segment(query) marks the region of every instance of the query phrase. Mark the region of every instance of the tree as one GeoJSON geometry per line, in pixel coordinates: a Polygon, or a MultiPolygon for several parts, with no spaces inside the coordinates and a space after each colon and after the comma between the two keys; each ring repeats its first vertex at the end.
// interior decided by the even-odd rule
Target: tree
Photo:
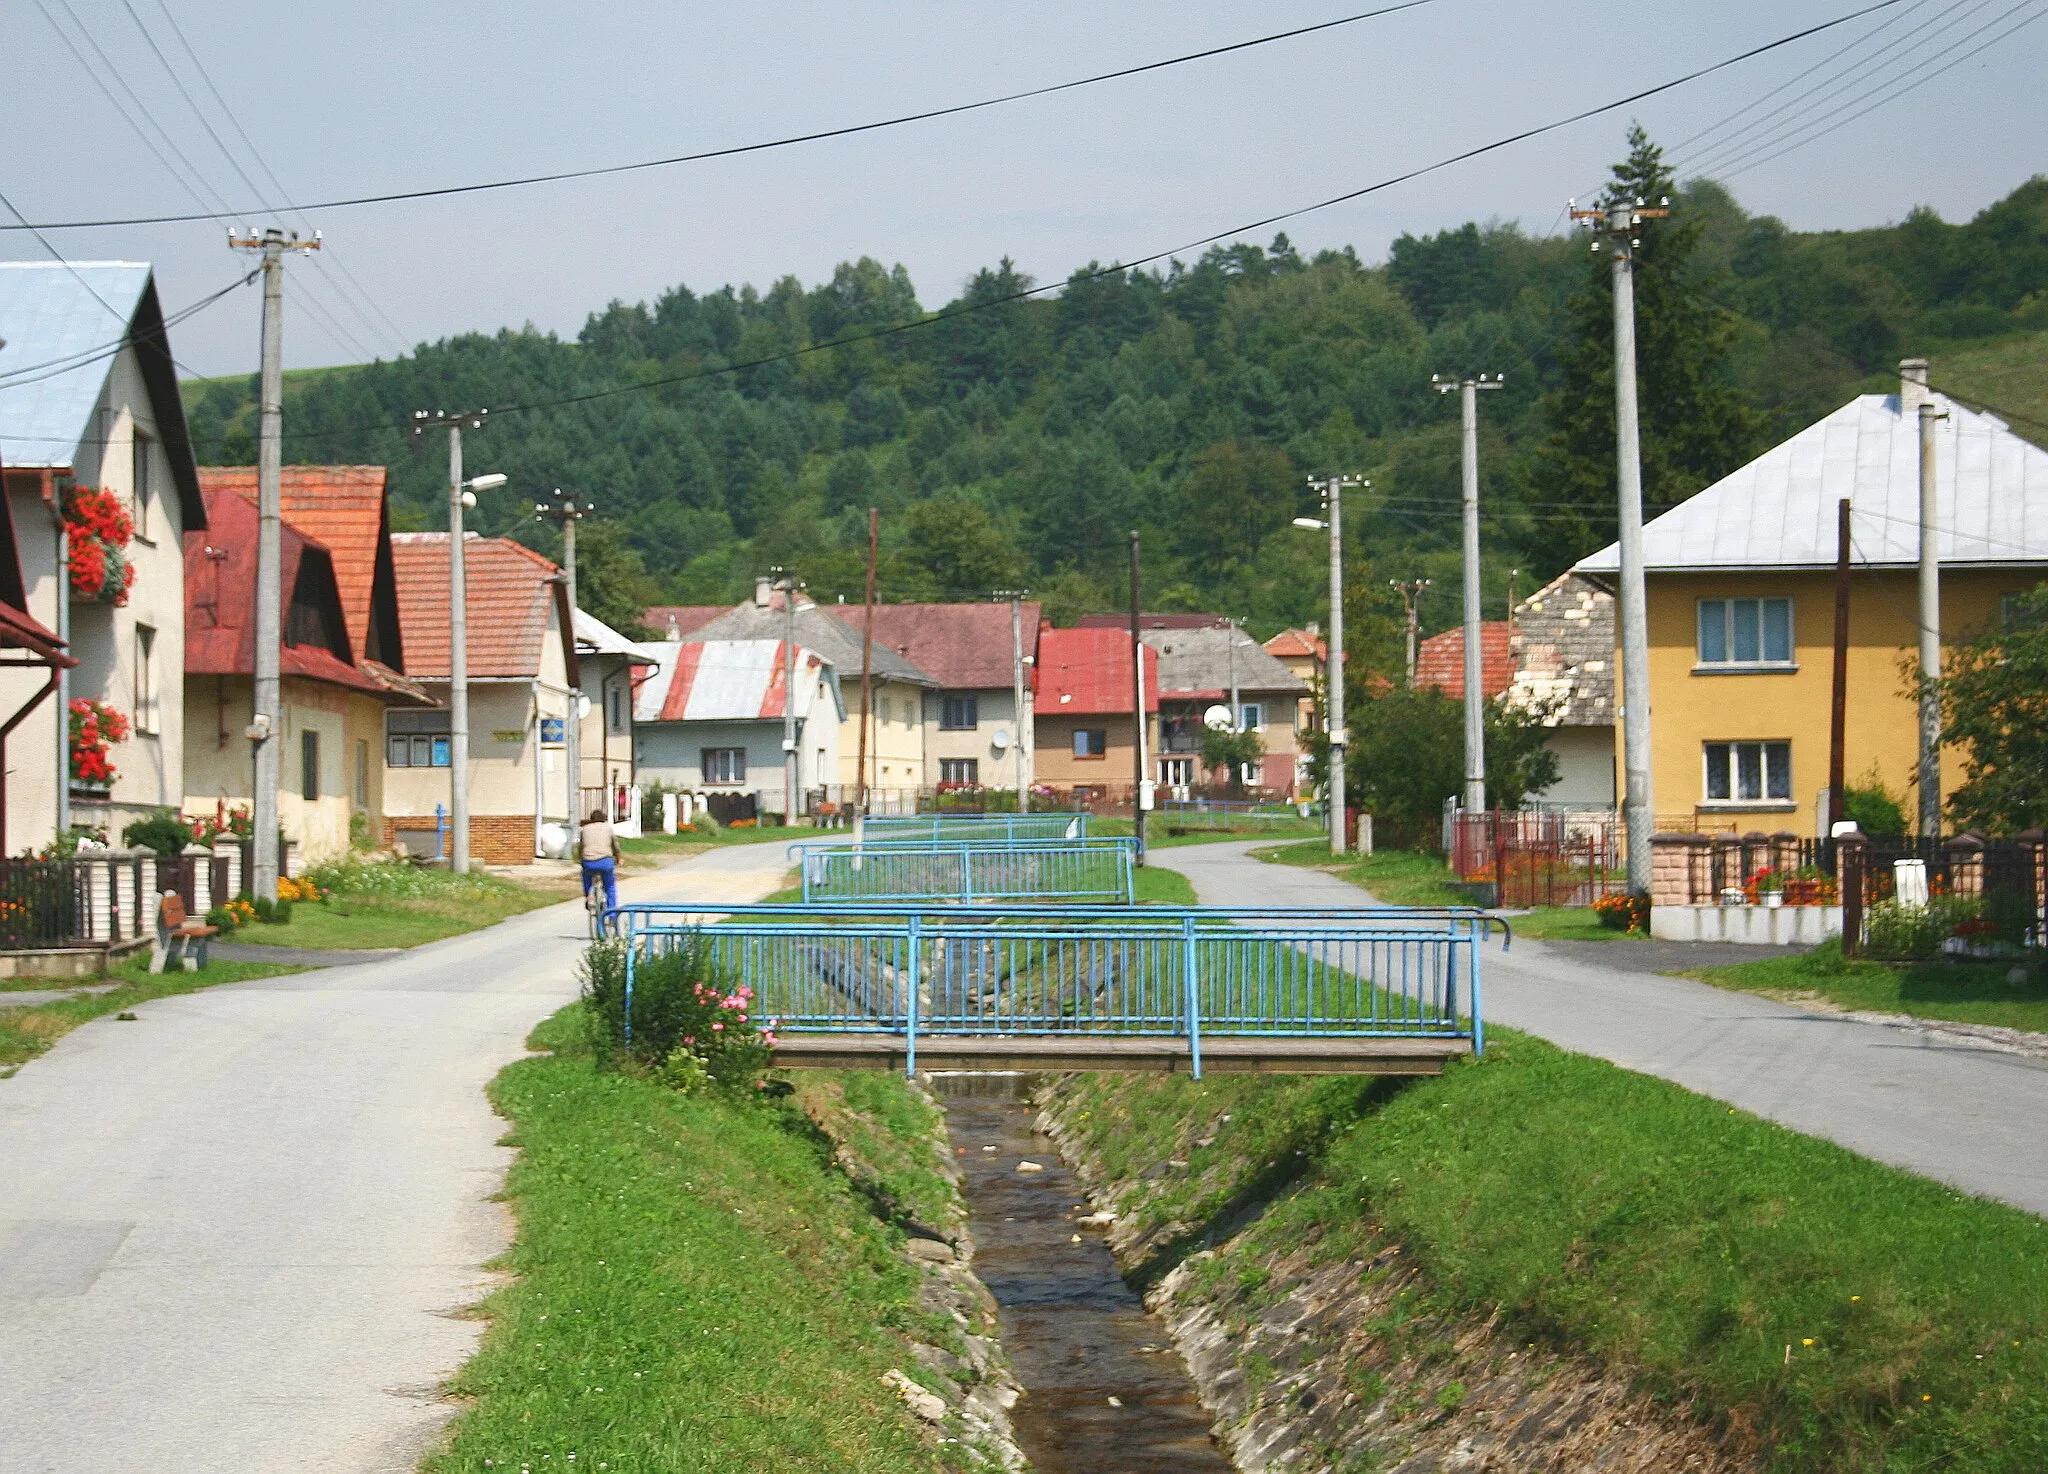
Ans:
{"type": "Polygon", "coordinates": [[[914,504],[907,515],[908,544],[896,558],[891,583],[910,585],[900,591],[929,599],[957,599],[1014,585],[1021,571],[1022,556],[983,505],[956,495],[940,497],[914,504]]]}
{"type": "MultiPolygon", "coordinates": [[[[1432,688],[1384,688],[1352,711],[1348,724],[1351,740],[1347,762],[1348,800],[1374,815],[1376,831],[1387,835],[1394,846],[1411,847],[1429,843],[1439,823],[1445,799],[1459,792],[1463,779],[1463,703],[1432,688]]],[[[1544,744],[1548,734],[1535,713],[1496,700],[1488,704],[1485,717],[1486,778],[1489,797],[1500,808],[1518,807],[1524,797],[1558,781],[1558,759],[1544,744]]]]}
{"type": "MultiPolygon", "coordinates": [[[[1659,150],[1639,127],[1633,127],[1628,158],[1614,168],[1607,201],[1671,199],[1671,217],[1647,222],[1635,253],[1634,292],[1644,498],[1653,507],[1673,506],[1749,458],[1758,438],[1761,423],[1729,372],[1729,353],[1740,331],[1737,318],[1710,299],[1720,275],[1694,260],[1706,220],[1679,192],[1659,150]]],[[[1531,536],[1543,569],[1558,569],[1615,538],[1617,510],[1611,259],[1604,251],[1592,258],[1584,288],[1570,300],[1571,340],[1561,356],[1559,384],[1543,403],[1550,434],[1538,451],[1532,482],[1536,500],[1552,505],[1531,536]]]]}
{"type": "Polygon", "coordinates": [[[1964,781],[1950,796],[1947,809],[1955,826],[1993,833],[2012,833],[2048,824],[2048,582],[2012,601],[2002,628],[1985,630],[1951,648],[1940,683],[1945,743],[1965,748],[1964,781]]]}
{"type": "Polygon", "coordinates": [[[1265,742],[1257,730],[1234,730],[1228,727],[1212,727],[1204,725],[1201,736],[1200,755],[1204,770],[1226,769],[1230,794],[1234,798],[1242,795],[1244,769],[1259,764],[1265,753],[1265,742]]]}
{"type": "Polygon", "coordinates": [[[1213,576],[1225,573],[1252,557],[1265,537],[1286,523],[1305,494],[1288,455],[1270,446],[1224,441],[1195,454],[1179,493],[1180,512],[1174,538],[1179,552],[1204,573],[1213,576]]]}
{"type": "Polygon", "coordinates": [[[641,553],[627,542],[624,528],[616,521],[588,519],[577,529],[577,597],[580,607],[628,639],[649,638],[653,633],[645,624],[645,609],[661,600],[661,588],[647,572],[641,553]]]}

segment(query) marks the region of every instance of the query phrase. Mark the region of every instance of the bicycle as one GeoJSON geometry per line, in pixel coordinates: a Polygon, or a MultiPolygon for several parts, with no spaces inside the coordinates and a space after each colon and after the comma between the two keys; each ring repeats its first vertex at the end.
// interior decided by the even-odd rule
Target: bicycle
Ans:
{"type": "Polygon", "coordinates": [[[604,920],[605,910],[604,884],[601,877],[594,877],[585,885],[584,900],[589,940],[595,942],[603,939],[606,933],[604,920]]]}

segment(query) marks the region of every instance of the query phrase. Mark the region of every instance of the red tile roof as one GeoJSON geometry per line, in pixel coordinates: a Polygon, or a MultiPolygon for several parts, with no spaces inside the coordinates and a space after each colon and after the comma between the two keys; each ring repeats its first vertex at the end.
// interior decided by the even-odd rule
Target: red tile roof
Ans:
{"type": "MultiPolygon", "coordinates": [[[[184,535],[186,622],[185,671],[190,674],[253,674],[255,642],[255,562],[259,520],[255,503],[231,491],[204,490],[208,527],[184,535]]],[[[280,529],[282,615],[286,641],[280,656],[281,673],[380,694],[385,690],[375,679],[356,669],[328,550],[286,522],[280,529]],[[294,632],[312,637],[290,644],[294,632]]]]}
{"type": "MultiPolygon", "coordinates": [[[[386,598],[391,571],[385,541],[389,534],[386,507],[387,468],[379,466],[288,465],[281,468],[280,491],[283,514],[290,525],[324,545],[330,553],[352,646],[359,657],[398,657],[396,649],[374,650],[372,638],[372,607],[377,590],[380,554],[385,558],[386,598]]],[[[205,492],[228,491],[254,501],[258,493],[255,467],[199,467],[200,485],[205,492]]]]}
{"type": "MultiPolygon", "coordinates": [[[[1043,716],[1129,714],[1133,697],[1132,652],[1128,629],[1076,628],[1041,630],[1035,669],[1036,711],[1043,716]]],[[[1157,661],[1149,651],[1145,663],[1145,708],[1149,713],[1158,709],[1157,661]]]]}
{"type": "MultiPolygon", "coordinates": [[[[1011,613],[1008,603],[924,603],[875,606],[874,642],[899,653],[947,689],[1010,688],[1013,679],[1011,613]]],[[[1027,660],[1033,655],[1040,623],[1041,605],[1024,601],[1019,614],[1022,651],[1027,660]]],[[[851,604],[820,606],[844,623],[857,641],[862,637],[863,605],[851,604]]]]}
{"type": "Polygon", "coordinates": [[[700,628],[730,611],[731,605],[710,606],[651,606],[644,611],[643,621],[648,628],[654,631],[657,638],[687,638],[700,628]]]}
{"type": "MultiPolygon", "coordinates": [[[[552,580],[559,571],[556,564],[510,539],[481,537],[467,534],[465,564],[469,672],[472,677],[531,678],[540,672],[551,607],[567,633],[566,589],[552,580]]],[[[391,539],[397,575],[399,612],[407,658],[407,674],[416,679],[445,680],[451,671],[449,605],[449,540],[446,532],[395,534],[391,539]]]]}
{"type": "MultiPolygon", "coordinates": [[[[1435,688],[1452,697],[1462,698],[1464,675],[1464,630],[1459,626],[1419,642],[1415,686],[1435,688]]],[[[1514,671],[1510,643],[1511,624],[1506,620],[1481,622],[1481,678],[1483,695],[1489,700],[1505,692],[1512,683],[1514,671]]]]}
{"type": "Polygon", "coordinates": [[[1327,658],[1327,642],[1320,636],[1300,629],[1287,629],[1264,642],[1264,649],[1278,659],[1312,658],[1320,662],[1327,658]]]}

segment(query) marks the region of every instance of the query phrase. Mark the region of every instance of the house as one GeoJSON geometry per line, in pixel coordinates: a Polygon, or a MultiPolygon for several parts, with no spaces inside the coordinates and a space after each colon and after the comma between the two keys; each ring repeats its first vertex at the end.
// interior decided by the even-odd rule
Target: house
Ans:
{"type": "MultiPolygon", "coordinates": [[[[1829,763],[1837,503],[1852,502],[1853,576],[1848,634],[1846,773],[1851,780],[1873,772],[1895,792],[1909,792],[1917,778],[1917,704],[1901,668],[1916,660],[1920,404],[1931,401],[1945,414],[1936,430],[1937,548],[1941,566],[1940,627],[1946,640],[1998,625],[2007,596],[2030,590],[2048,574],[2048,454],[2018,437],[1998,418],[1930,394],[1923,360],[1906,360],[1898,393],[1858,397],[1646,525],[1643,538],[1652,702],[1652,795],[1658,828],[1822,831],[1829,763]]],[[[1612,545],[1578,563],[1576,571],[1610,590],[1619,570],[1618,548],[1612,545]]],[[[1951,752],[1941,766],[1945,793],[1959,782],[1962,762],[1951,752]]]]}
{"type": "Polygon", "coordinates": [[[797,812],[805,812],[804,793],[823,788],[840,774],[845,710],[836,667],[817,651],[770,636],[714,636],[651,644],[645,648],[659,663],[638,688],[633,712],[640,775],[702,797],[713,817],[722,822],[790,814],[785,755],[786,714],[794,714],[797,812]]]}
{"type": "MultiPolygon", "coordinates": [[[[1133,711],[1136,700],[1132,642],[1127,628],[1042,628],[1038,641],[1033,720],[1036,735],[1033,764],[1038,784],[1079,799],[1130,802],[1133,786],[1134,746],[1139,734],[1133,711]]],[[[1144,736],[1149,752],[1158,752],[1159,663],[1148,650],[1144,665],[1144,736]]]]}
{"type": "Polygon", "coordinates": [[[1297,731],[1304,734],[1321,730],[1321,703],[1323,698],[1328,650],[1319,625],[1312,623],[1304,628],[1284,630],[1264,642],[1263,648],[1308,688],[1298,702],[1297,731]]]}
{"type": "Polygon", "coordinates": [[[1580,574],[1565,573],[1518,604],[1509,623],[1513,673],[1506,699],[1537,715],[1549,732],[1544,744],[1558,759],[1559,779],[1535,797],[1550,805],[1581,809],[1612,809],[1616,800],[1615,602],[1613,596],[1580,574]]]}
{"type": "MultiPolygon", "coordinates": [[[[1414,686],[1419,689],[1433,689],[1460,701],[1464,694],[1464,628],[1454,627],[1418,642],[1414,686]]],[[[1490,702],[1508,691],[1514,676],[1510,621],[1498,620],[1480,622],[1482,698],[1490,702]]]]}
{"type": "MultiPolygon", "coordinates": [[[[1030,672],[1035,659],[1041,614],[1038,602],[1022,601],[1013,620],[1009,603],[878,604],[874,610],[873,641],[877,649],[899,654],[936,683],[921,693],[919,710],[926,777],[944,789],[975,788],[1016,791],[1021,771],[1028,787],[1032,746],[1030,672]],[[1021,660],[1025,705],[1018,711],[1014,683],[1021,660]]],[[[859,643],[863,635],[863,606],[848,604],[827,607],[859,643]]],[[[880,784],[878,765],[871,758],[870,784],[880,784]]],[[[870,751],[878,747],[879,724],[870,730],[870,751]]]]}
{"type": "Polygon", "coordinates": [[[1145,628],[1141,638],[1155,657],[1159,707],[1159,743],[1151,776],[1175,791],[1223,780],[1222,771],[1205,772],[1199,758],[1206,713],[1218,704],[1231,711],[1240,730],[1258,732],[1266,748],[1260,762],[1241,776],[1246,786],[1290,797],[1299,777],[1301,704],[1310,692],[1305,682],[1227,619],[1224,623],[1145,628]]]}
{"type": "Polygon", "coordinates": [[[679,641],[693,634],[704,625],[729,612],[733,606],[727,605],[704,606],[651,606],[644,611],[643,622],[652,632],[657,640],[679,641]]]}
{"type": "Polygon", "coordinates": [[[601,806],[629,828],[637,825],[637,754],[634,736],[635,681],[657,669],[661,660],[654,647],[628,640],[580,607],[573,611],[573,625],[582,683],[584,717],[579,729],[578,756],[579,818],[601,806]]]}
{"type": "Polygon", "coordinates": [[[21,718],[7,737],[7,848],[40,846],[74,823],[102,831],[118,844],[122,829],[139,818],[174,811],[183,799],[184,535],[206,528],[206,515],[152,268],[140,263],[7,262],[0,264],[0,456],[21,574],[18,639],[43,639],[78,662],[63,669],[57,699],[34,699],[49,681],[48,651],[36,669],[0,672],[0,710],[21,718]],[[111,777],[83,773],[73,781],[66,709],[82,701],[118,714],[129,735],[109,749],[111,777]],[[70,523],[68,570],[60,569],[60,541],[70,523]]]}
{"type": "MultiPolygon", "coordinates": [[[[9,767],[6,746],[8,733],[55,695],[64,673],[76,667],[77,661],[63,650],[63,641],[28,613],[9,497],[0,496],[0,652],[16,652],[0,657],[0,679],[14,681],[11,671],[40,669],[49,672],[41,685],[29,683],[25,700],[0,711],[0,856],[6,853],[8,810],[9,767]]],[[[53,752],[46,757],[53,769],[58,756],[53,752]]],[[[23,768],[38,766],[28,761],[23,768]]]]}
{"type": "MultiPolygon", "coordinates": [[[[481,537],[465,535],[471,856],[488,864],[525,864],[540,854],[543,824],[573,824],[580,795],[568,757],[570,724],[579,714],[581,675],[565,581],[555,563],[509,539],[481,537]]],[[[437,809],[450,803],[450,544],[447,532],[392,534],[398,612],[408,676],[436,702],[435,710],[391,710],[386,714],[383,843],[432,854],[437,849],[437,809]]]]}
{"type": "MultiPolygon", "coordinates": [[[[374,501],[364,501],[353,518],[335,507],[321,520],[343,543],[341,559],[289,514],[280,525],[280,661],[279,742],[279,823],[304,859],[314,861],[346,851],[356,833],[369,840],[383,811],[386,710],[426,708],[427,697],[392,668],[359,656],[358,639],[375,640],[378,653],[402,663],[396,628],[396,597],[379,478],[374,501]],[[387,609],[382,625],[374,616],[379,602],[387,609]]],[[[254,748],[246,733],[253,720],[258,522],[253,468],[207,468],[201,472],[208,526],[185,536],[183,810],[193,818],[254,805],[254,748]]],[[[285,468],[286,481],[319,481],[336,468],[285,468]]]]}

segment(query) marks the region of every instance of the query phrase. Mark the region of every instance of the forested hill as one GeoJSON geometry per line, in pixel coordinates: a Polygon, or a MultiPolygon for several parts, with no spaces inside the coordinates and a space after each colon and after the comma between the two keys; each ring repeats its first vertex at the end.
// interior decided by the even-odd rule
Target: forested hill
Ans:
{"type": "MultiPolygon", "coordinates": [[[[1534,587],[1610,535],[1612,497],[1604,360],[1605,266],[1581,238],[1532,238],[1511,227],[1471,225],[1426,238],[1400,237],[1379,267],[1349,248],[1303,257],[1286,242],[1222,248],[1161,273],[1084,270],[1054,296],[1003,302],[1029,283],[1008,261],[979,272],[936,321],[862,343],[722,370],[927,315],[906,272],[863,257],[822,284],[670,291],[651,304],[610,304],[570,342],[529,330],[448,338],[399,361],[295,378],[287,398],[287,461],[389,464],[402,526],[437,525],[446,465],[438,438],[416,450],[399,427],[416,408],[493,406],[489,426],[468,441],[471,466],[511,474],[471,524],[552,548],[553,528],[532,521],[532,501],[560,486],[594,500],[601,515],[584,524],[587,600],[617,619],[636,603],[736,600],[768,564],[794,564],[818,598],[859,597],[869,505],[882,508],[883,596],[909,600],[1027,585],[1060,617],[1124,602],[1128,528],[1141,528],[1147,605],[1235,612],[1262,633],[1321,614],[1324,547],[1289,519],[1315,510],[1308,474],[1359,470],[1373,485],[1352,500],[1354,615],[1374,658],[1394,658],[1388,579],[1428,576],[1427,625],[1451,624],[1457,608],[1457,396],[1432,393],[1431,374],[1506,373],[1506,390],[1481,398],[1487,611],[1534,587]]],[[[1963,226],[1918,211],[1898,226],[1847,233],[1795,234],[1705,182],[1672,191],[1675,214],[1644,249],[1641,284],[1647,495],[1654,509],[1672,503],[1858,391],[1888,386],[1902,352],[1934,357],[1937,383],[1958,354],[2017,354],[2023,380],[2048,342],[2048,179],[2038,178],[1963,226]]],[[[188,408],[203,459],[253,462],[253,378],[191,386],[188,408]]],[[[1622,180],[1658,186],[1656,153],[1639,141],[1622,180]]]]}

